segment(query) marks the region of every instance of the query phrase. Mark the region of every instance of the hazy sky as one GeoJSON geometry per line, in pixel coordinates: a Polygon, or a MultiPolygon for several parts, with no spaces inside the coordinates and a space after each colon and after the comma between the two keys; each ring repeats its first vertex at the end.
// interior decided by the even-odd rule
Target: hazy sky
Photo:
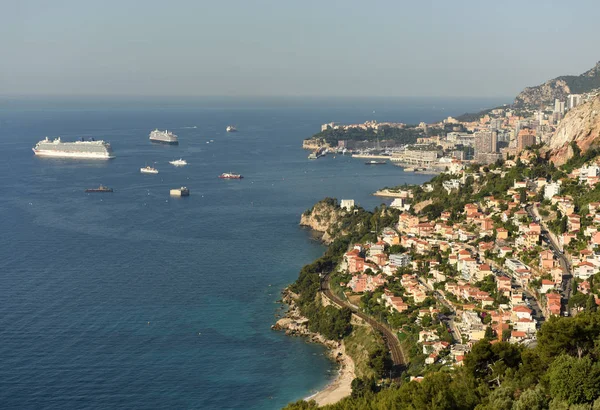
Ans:
{"type": "Polygon", "coordinates": [[[534,85],[561,74],[578,74],[592,67],[600,58],[600,1],[472,0],[409,1],[305,0],[148,0],[144,1],[112,0],[0,0],[0,95],[38,94],[194,95],[436,96],[515,96],[524,86],[534,85]]]}

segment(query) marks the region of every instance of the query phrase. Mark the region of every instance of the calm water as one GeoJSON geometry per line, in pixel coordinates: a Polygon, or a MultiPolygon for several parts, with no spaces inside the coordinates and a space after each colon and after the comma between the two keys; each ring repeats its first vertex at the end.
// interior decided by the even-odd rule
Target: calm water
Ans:
{"type": "Polygon", "coordinates": [[[433,120],[497,104],[503,101],[383,100],[212,100],[152,102],[142,101],[0,100],[0,402],[2,408],[128,408],[272,409],[306,396],[327,384],[334,374],[322,348],[269,330],[279,310],[279,290],[295,279],[301,266],[320,255],[324,249],[297,225],[301,213],[322,197],[353,198],[368,209],[382,202],[369,194],[381,186],[422,182],[430,177],[407,174],[393,166],[366,167],[362,161],[340,156],[308,161],[300,141],[317,131],[321,123],[332,121],[352,122],[370,119],[412,122],[433,120]],[[30,148],[45,135],[73,139],[83,136],[109,140],[118,158],[107,162],[67,161],[35,158],[30,148]],[[181,139],[178,147],[150,145],[147,133],[156,127],[172,129],[181,139]],[[189,186],[191,197],[173,200],[168,194],[170,187],[189,186]],[[102,184],[115,188],[114,194],[85,194],[82,190],[102,184]],[[239,172],[247,178],[238,182],[217,179],[225,171],[239,172]],[[139,167],[155,162],[159,175],[139,174],[139,167]],[[183,157],[189,166],[175,169],[167,161],[183,157]],[[224,132],[227,124],[236,124],[240,132],[232,135],[224,132]]]}

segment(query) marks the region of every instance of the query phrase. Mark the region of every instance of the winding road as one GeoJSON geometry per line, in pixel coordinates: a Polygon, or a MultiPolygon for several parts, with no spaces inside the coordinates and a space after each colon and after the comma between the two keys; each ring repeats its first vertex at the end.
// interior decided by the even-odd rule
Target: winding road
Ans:
{"type": "Polygon", "coordinates": [[[321,290],[328,299],[340,307],[348,307],[355,315],[359,317],[367,323],[374,329],[378,330],[381,334],[391,354],[391,358],[394,364],[395,369],[398,369],[406,363],[403,351],[401,349],[399,340],[393,331],[387,327],[376,321],[359,310],[354,306],[334,295],[330,288],[329,279],[329,274],[323,278],[321,285],[321,290]]]}

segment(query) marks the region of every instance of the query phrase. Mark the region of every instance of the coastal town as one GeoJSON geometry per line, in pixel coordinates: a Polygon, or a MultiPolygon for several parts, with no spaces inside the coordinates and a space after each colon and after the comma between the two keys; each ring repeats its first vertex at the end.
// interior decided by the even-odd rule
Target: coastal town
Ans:
{"type": "MultiPolygon", "coordinates": [[[[330,152],[349,152],[361,157],[386,158],[403,166],[417,166],[436,170],[438,175],[420,186],[399,186],[380,190],[374,195],[393,198],[393,202],[366,213],[353,199],[325,199],[303,215],[300,223],[322,233],[324,242],[340,250],[313,264],[313,270],[301,273],[299,281],[305,281],[310,272],[319,276],[321,297],[309,302],[352,312],[354,326],[370,326],[382,336],[390,355],[389,365],[376,374],[381,383],[424,380],[429,375],[474,366],[465,362],[475,347],[512,345],[520,351],[538,348],[540,331],[546,321],[556,327],[556,321],[596,312],[600,303],[600,151],[588,142],[597,136],[597,114],[600,103],[598,88],[584,94],[569,94],[564,102],[556,99],[553,104],[539,108],[513,105],[415,127],[425,134],[434,129],[436,135],[419,136],[415,144],[397,143],[382,150],[383,139],[373,142],[373,136],[389,128],[405,129],[407,124],[370,122],[355,125],[323,124],[321,133],[303,143],[303,148],[318,151],[317,158],[330,152]],[[370,134],[370,147],[363,141],[321,139],[322,135],[337,136],[358,130],[370,134]]],[[[321,392],[316,398],[319,405],[334,403],[343,397],[366,383],[352,370],[350,377],[342,371],[340,379],[353,380],[352,387],[336,384],[338,391],[335,400],[321,392]]],[[[344,354],[342,362],[353,369],[360,367],[360,357],[344,354]]],[[[312,332],[310,321],[322,320],[318,314],[303,322],[312,332]]],[[[302,286],[291,287],[302,295],[302,286]]],[[[339,340],[346,342],[347,337],[340,333],[339,340]]]]}
{"type": "Polygon", "coordinates": [[[600,94],[600,89],[594,89],[583,94],[568,94],[564,100],[555,99],[552,104],[536,107],[529,105],[518,106],[506,105],[477,114],[452,117],[430,124],[422,122],[417,125],[411,125],[403,123],[369,121],[359,124],[338,124],[334,122],[321,125],[321,132],[303,142],[303,148],[312,151],[310,158],[315,159],[328,153],[344,153],[357,158],[387,160],[410,171],[441,172],[450,168],[458,161],[474,161],[481,164],[489,164],[513,156],[527,148],[548,141],[557,130],[566,113],[600,94]]]}

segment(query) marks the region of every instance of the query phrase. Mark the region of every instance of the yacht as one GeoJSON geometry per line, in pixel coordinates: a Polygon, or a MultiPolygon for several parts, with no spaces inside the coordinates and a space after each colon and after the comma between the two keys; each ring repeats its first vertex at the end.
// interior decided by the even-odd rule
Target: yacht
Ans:
{"type": "Polygon", "coordinates": [[[187,165],[187,161],[180,158],[181,159],[170,161],[169,162],[169,163],[175,166],[183,166],[187,165]]]}
{"type": "Polygon", "coordinates": [[[235,126],[231,125],[229,125],[228,127],[227,125],[226,132],[237,132],[237,130],[235,126]]]}
{"type": "Polygon", "coordinates": [[[142,173],[153,174],[158,174],[159,172],[157,169],[150,166],[145,166],[147,167],[140,168],[140,172],[142,173]]]}

